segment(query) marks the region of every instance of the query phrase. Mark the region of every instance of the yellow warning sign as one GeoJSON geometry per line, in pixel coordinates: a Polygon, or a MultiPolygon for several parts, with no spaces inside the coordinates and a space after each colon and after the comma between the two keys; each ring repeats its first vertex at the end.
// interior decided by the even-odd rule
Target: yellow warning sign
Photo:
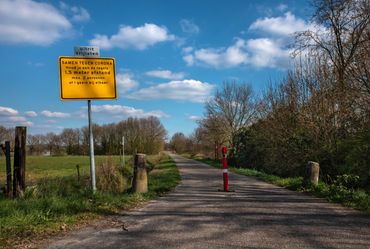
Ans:
{"type": "Polygon", "coordinates": [[[116,89],[115,66],[115,62],[113,58],[101,58],[79,57],[59,57],[59,61],[61,97],[62,100],[94,99],[116,99],[117,97],[116,89]]]}

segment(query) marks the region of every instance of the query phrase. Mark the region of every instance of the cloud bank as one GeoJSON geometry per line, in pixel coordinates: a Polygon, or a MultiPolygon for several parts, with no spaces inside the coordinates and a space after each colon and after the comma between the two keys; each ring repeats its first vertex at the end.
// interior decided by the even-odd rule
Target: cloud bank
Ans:
{"type": "Polygon", "coordinates": [[[44,3],[30,0],[0,0],[0,43],[11,44],[28,44],[45,46],[51,44],[64,37],[69,36],[73,29],[72,22],[86,21],[90,20],[90,16],[87,10],[81,7],[74,6],[70,7],[65,4],[61,4],[61,10],[48,3],[44,3]]]}
{"type": "MultiPolygon", "coordinates": [[[[254,32],[261,37],[250,39],[244,39],[239,37],[235,38],[233,44],[226,47],[192,49],[183,49],[183,59],[188,66],[206,66],[216,68],[229,68],[250,65],[257,67],[279,68],[283,69],[288,67],[292,58],[291,56],[292,50],[289,45],[293,44],[293,36],[295,32],[307,30],[317,30],[315,25],[295,16],[295,15],[288,11],[281,16],[260,18],[253,22],[248,28],[248,32],[254,32]]],[[[282,10],[287,8],[287,6],[280,6],[282,10]]]]}
{"type": "Polygon", "coordinates": [[[211,94],[215,86],[209,83],[191,79],[190,80],[184,79],[186,80],[174,80],[167,83],[164,83],[153,86],[147,88],[143,88],[135,92],[131,93],[128,97],[134,99],[147,100],[162,99],[166,99],[183,101],[196,102],[201,103],[207,100],[211,94]]]}
{"type": "Polygon", "coordinates": [[[119,48],[124,49],[131,49],[144,50],[158,43],[175,40],[175,36],[169,33],[166,27],[150,23],[146,23],[142,26],[137,27],[127,26],[120,26],[118,32],[110,37],[106,35],[96,34],[94,38],[88,43],[93,46],[97,46],[103,49],[119,48]]]}

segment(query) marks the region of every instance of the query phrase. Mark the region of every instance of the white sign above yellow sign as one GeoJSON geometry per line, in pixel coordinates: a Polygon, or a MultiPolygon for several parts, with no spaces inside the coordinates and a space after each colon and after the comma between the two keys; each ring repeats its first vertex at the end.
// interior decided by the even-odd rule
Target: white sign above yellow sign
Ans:
{"type": "Polygon", "coordinates": [[[105,99],[117,99],[115,72],[115,60],[111,58],[74,57],[67,57],[63,56],[59,58],[59,62],[61,98],[62,100],[105,99]]]}
{"type": "Polygon", "coordinates": [[[79,47],[74,47],[74,54],[75,56],[90,57],[100,57],[100,52],[99,47],[91,46],[77,46],[79,47]]]}

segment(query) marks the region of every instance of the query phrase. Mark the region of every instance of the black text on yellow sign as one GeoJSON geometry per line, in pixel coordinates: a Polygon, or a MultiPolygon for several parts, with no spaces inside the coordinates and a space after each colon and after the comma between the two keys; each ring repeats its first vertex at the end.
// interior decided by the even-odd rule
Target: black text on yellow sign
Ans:
{"type": "Polygon", "coordinates": [[[98,99],[116,99],[117,97],[115,71],[115,62],[113,58],[98,58],[76,57],[59,57],[60,84],[61,92],[61,100],[98,99]]]}

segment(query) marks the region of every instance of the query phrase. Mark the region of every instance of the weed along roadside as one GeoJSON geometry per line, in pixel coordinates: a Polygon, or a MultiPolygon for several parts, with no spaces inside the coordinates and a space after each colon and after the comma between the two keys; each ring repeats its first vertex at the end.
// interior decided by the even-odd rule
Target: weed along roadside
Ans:
{"type": "MultiPolygon", "coordinates": [[[[285,178],[265,173],[254,169],[244,168],[237,168],[232,166],[228,166],[230,171],[241,175],[254,177],[261,180],[295,191],[306,193],[325,199],[331,202],[342,204],[342,205],[360,210],[370,213],[370,194],[363,190],[356,187],[356,182],[358,182],[358,178],[350,175],[343,175],[339,176],[330,184],[319,181],[317,185],[309,184],[306,183],[304,177],[289,177],[285,178]]],[[[221,161],[198,156],[191,156],[188,154],[183,154],[182,156],[196,160],[217,168],[221,169],[221,161]]]]}
{"type": "MultiPolygon", "coordinates": [[[[123,210],[132,208],[144,202],[160,196],[174,188],[180,182],[180,176],[175,164],[169,156],[165,155],[146,156],[148,167],[148,192],[142,194],[130,192],[130,186],[133,175],[133,162],[132,157],[126,157],[124,169],[119,162],[119,156],[97,157],[97,186],[98,190],[94,195],[91,191],[89,181],[89,174],[88,157],[83,156],[47,157],[30,157],[27,164],[27,171],[26,181],[31,182],[26,189],[24,197],[15,199],[8,199],[1,195],[0,200],[0,248],[37,248],[36,241],[59,232],[72,230],[84,224],[103,218],[107,215],[113,215],[123,210]],[[79,164],[80,180],[77,176],[76,165],[79,164]]],[[[0,182],[4,183],[4,169],[0,170],[0,182]]],[[[4,159],[0,157],[0,165],[5,165],[4,159]]]]}

